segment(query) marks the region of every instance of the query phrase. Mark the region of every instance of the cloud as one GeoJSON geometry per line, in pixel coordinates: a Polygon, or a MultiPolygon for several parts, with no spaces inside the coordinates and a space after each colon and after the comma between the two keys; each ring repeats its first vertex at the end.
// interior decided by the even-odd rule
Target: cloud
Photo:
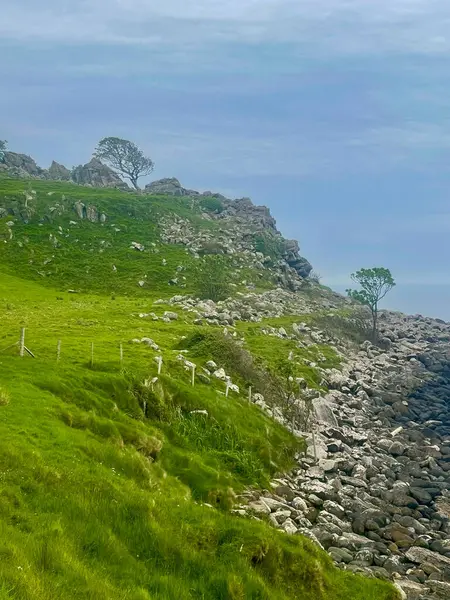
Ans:
{"type": "Polygon", "coordinates": [[[450,48],[450,4],[445,0],[290,0],[172,0],[157,2],[145,0],[47,0],[37,3],[33,0],[3,0],[0,24],[0,36],[4,39],[26,42],[89,43],[97,45],[108,44],[159,47],[184,47],[185,52],[213,43],[220,44],[231,42],[254,44],[290,43],[307,53],[332,58],[338,55],[382,54],[388,52],[406,53],[445,54],[450,48]]]}

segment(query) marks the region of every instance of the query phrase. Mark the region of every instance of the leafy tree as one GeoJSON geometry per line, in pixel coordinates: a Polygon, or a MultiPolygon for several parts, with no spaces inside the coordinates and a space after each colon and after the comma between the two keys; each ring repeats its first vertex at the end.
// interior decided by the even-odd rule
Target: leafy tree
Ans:
{"type": "Polygon", "coordinates": [[[154,170],[154,163],[150,158],[145,156],[143,152],[137,145],[130,141],[115,137],[106,137],[101,140],[95,150],[94,155],[98,159],[102,160],[121,175],[130,180],[135,189],[139,189],[137,182],[140,177],[148,175],[154,170]]]}
{"type": "Polygon", "coordinates": [[[346,290],[349,296],[358,302],[369,307],[372,315],[372,339],[375,340],[377,335],[378,313],[378,304],[395,285],[395,282],[389,269],[381,267],[374,267],[376,268],[364,269],[364,268],[351,275],[352,280],[360,286],[361,290],[354,290],[350,289],[346,290]]]}
{"type": "Polygon", "coordinates": [[[228,264],[225,257],[217,256],[205,256],[201,263],[197,266],[195,275],[196,281],[195,292],[198,297],[202,299],[209,299],[215,302],[228,298],[230,294],[230,288],[229,283],[230,277],[228,264]]]}
{"type": "Polygon", "coordinates": [[[7,148],[7,141],[3,140],[0,140],[0,163],[4,162],[4,159],[7,148]]]}

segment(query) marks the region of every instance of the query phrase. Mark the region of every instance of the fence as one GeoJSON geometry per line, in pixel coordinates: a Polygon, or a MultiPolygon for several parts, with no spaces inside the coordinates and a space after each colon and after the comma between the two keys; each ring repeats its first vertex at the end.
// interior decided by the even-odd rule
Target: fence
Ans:
{"type": "MultiPolygon", "coordinates": [[[[27,353],[31,358],[36,358],[35,354],[25,345],[25,339],[26,329],[22,328],[20,332],[20,336],[18,341],[10,345],[2,350],[2,352],[18,346],[20,358],[24,358],[27,353]]],[[[185,368],[190,374],[190,382],[194,388],[196,381],[196,369],[197,365],[187,360],[181,355],[178,357],[183,359],[185,368]]],[[[232,383],[229,377],[224,380],[225,386],[225,392],[221,392],[228,398],[230,390],[235,391],[239,394],[239,388],[232,383]]],[[[312,438],[314,457],[315,462],[317,462],[315,431],[316,422],[313,416],[310,426],[312,438]]],[[[123,344],[121,341],[118,346],[118,354],[120,369],[122,373],[124,366],[124,351],[123,344]]],[[[154,359],[157,365],[157,371],[159,377],[162,371],[164,361],[162,356],[158,355],[154,359]]],[[[62,347],[62,340],[58,339],[56,347],[56,362],[59,363],[61,359],[62,347]]],[[[94,368],[95,348],[93,340],[90,344],[90,359],[89,363],[91,368],[94,368]]],[[[252,390],[252,386],[248,386],[248,401],[251,403],[253,399],[252,390]]],[[[158,377],[154,377],[150,383],[151,388],[158,381],[158,377]]],[[[292,427],[292,431],[295,432],[295,420],[293,417],[292,427]]]]}

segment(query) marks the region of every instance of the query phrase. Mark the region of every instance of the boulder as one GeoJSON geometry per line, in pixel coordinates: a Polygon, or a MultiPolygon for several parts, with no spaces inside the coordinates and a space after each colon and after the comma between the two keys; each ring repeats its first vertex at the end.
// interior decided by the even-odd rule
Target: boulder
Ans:
{"type": "Polygon", "coordinates": [[[51,165],[48,170],[48,174],[50,179],[54,180],[58,180],[69,181],[71,178],[71,171],[63,165],[56,162],[57,161],[52,161],[51,165]]]}
{"type": "Polygon", "coordinates": [[[188,196],[188,190],[182,187],[178,179],[174,178],[165,178],[163,179],[157,180],[150,183],[145,186],[145,192],[148,194],[157,195],[188,196]]]}
{"type": "Polygon", "coordinates": [[[406,553],[407,559],[414,563],[422,565],[424,563],[435,566],[437,568],[441,571],[445,571],[450,578],[450,559],[444,556],[432,551],[425,548],[417,547],[416,546],[409,549],[406,553]]]}
{"type": "Polygon", "coordinates": [[[8,151],[4,153],[2,169],[7,171],[8,174],[13,177],[21,177],[26,178],[30,177],[41,178],[46,178],[46,171],[38,166],[34,160],[28,155],[8,151]]]}
{"type": "Polygon", "coordinates": [[[74,182],[81,185],[89,185],[95,187],[117,188],[124,189],[129,189],[128,186],[113,170],[96,158],[92,158],[89,162],[84,165],[81,165],[73,169],[71,177],[74,182]]]}

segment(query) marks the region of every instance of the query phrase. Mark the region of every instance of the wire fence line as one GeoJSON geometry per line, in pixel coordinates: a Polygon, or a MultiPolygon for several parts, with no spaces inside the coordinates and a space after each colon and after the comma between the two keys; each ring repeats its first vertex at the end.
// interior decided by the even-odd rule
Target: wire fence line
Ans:
{"type": "MultiPolygon", "coordinates": [[[[26,332],[26,328],[21,328],[19,338],[17,341],[0,350],[0,352],[5,352],[14,348],[18,349],[20,358],[24,358],[26,354],[32,358],[38,358],[38,355],[25,345],[26,332]]],[[[185,370],[189,372],[189,380],[192,386],[195,386],[197,379],[197,365],[186,359],[180,353],[179,358],[183,358],[185,370]]],[[[89,352],[87,364],[90,368],[94,368],[95,362],[95,350],[96,346],[93,340],[89,344],[89,352]]],[[[122,373],[124,370],[124,345],[122,341],[117,344],[118,356],[118,364],[122,373]]],[[[60,363],[62,359],[63,351],[62,339],[58,339],[56,345],[56,350],[55,355],[56,363],[60,363]]],[[[231,383],[231,378],[227,377],[223,382],[225,385],[225,391],[221,393],[228,397],[230,391],[236,391],[236,386],[231,383]]],[[[164,360],[162,355],[158,355],[154,357],[157,368],[157,375],[160,376],[163,369],[164,360]]],[[[248,387],[248,400],[252,402],[252,386],[248,387]]]]}

